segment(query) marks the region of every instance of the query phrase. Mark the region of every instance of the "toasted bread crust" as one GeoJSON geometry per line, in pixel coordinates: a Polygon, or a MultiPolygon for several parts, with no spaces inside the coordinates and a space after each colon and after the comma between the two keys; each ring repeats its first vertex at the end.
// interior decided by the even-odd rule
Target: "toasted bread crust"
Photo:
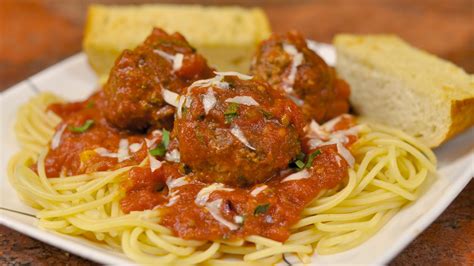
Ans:
{"type": "Polygon", "coordinates": [[[453,100],[451,106],[451,114],[452,122],[449,130],[443,142],[444,142],[452,138],[456,135],[460,133],[474,125],[474,97],[460,100],[453,100]]]}

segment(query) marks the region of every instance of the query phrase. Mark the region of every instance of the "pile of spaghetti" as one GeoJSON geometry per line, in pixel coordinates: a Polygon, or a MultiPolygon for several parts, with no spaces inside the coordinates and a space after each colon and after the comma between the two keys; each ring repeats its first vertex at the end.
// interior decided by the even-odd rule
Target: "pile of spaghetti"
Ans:
{"type": "MultiPolygon", "coordinates": [[[[24,202],[38,210],[39,227],[69,235],[78,236],[121,250],[130,258],[140,263],[167,264],[193,264],[204,263],[212,265],[257,265],[278,263],[287,253],[296,254],[302,262],[308,263],[312,254],[331,254],[347,250],[360,244],[372,236],[406,204],[417,199],[421,186],[430,174],[436,171],[436,158],[432,152],[413,138],[397,130],[369,123],[358,123],[355,134],[358,138],[348,147],[354,161],[350,163],[343,160],[343,165],[347,165],[347,176],[337,185],[329,189],[321,189],[319,195],[306,204],[300,214],[300,219],[289,228],[289,236],[283,243],[260,235],[246,235],[241,238],[235,237],[210,240],[188,239],[177,236],[173,227],[163,225],[163,208],[123,211],[121,203],[127,194],[124,185],[130,177],[129,172],[135,167],[147,167],[152,164],[150,156],[146,156],[140,163],[120,166],[106,171],[91,171],[81,174],[61,173],[53,178],[47,174],[46,157],[55,141],[62,119],[48,108],[52,103],[61,102],[55,95],[43,93],[22,106],[18,113],[15,131],[22,149],[9,163],[8,174],[10,182],[18,192],[24,202]]],[[[268,205],[257,207],[254,214],[262,215],[268,209],[268,205]]],[[[292,181],[285,182],[299,182],[305,177],[292,175],[292,181]]],[[[244,222],[234,219],[227,227],[244,222]]],[[[324,129],[325,125],[319,126],[313,124],[315,131],[324,129]]]]}

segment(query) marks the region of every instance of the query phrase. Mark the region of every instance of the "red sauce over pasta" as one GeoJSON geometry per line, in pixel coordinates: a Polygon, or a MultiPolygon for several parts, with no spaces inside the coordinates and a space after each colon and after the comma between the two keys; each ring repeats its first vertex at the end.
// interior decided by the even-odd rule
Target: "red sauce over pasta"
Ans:
{"type": "MultiPolygon", "coordinates": [[[[45,158],[45,170],[48,177],[67,176],[113,170],[129,166],[128,179],[122,183],[124,195],[119,202],[124,213],[154,209],[158,209],[161,214],[160,223],[169,228],[180,238],[203,240],[236,239],[251,235],[258,235],[283,242],[290,236],[290,229],[301,217],[303,209],[325,190],[336,188],[345,182],[349,166],[347,150],[356,139],[355,133],[342,133],[355,125],[351,116],[342,116],[323,129],[315,123],[306,126],[303,111],[281,89],[271,86],[263,80],[233,73],[218,74],[207,81],[211,71],[204,59],[178,34],[169,35],[160,30],[154,30],[146,42],[133,51],[126,51],[118,58],[105,87],[83,102],[50,105],[49,109],[63,118],[53,137],[58,143],[50,148],[45,158]],[[332,131],[339,131],[338,137],[330,138],[332,131]],[[170,103],[177,92],[180,96],[170,103]],[[192,85],[195,80],[200,80],[197,86],[192,85]]],[[[332,110],[323,110],[329,115],[332,110]]]]}

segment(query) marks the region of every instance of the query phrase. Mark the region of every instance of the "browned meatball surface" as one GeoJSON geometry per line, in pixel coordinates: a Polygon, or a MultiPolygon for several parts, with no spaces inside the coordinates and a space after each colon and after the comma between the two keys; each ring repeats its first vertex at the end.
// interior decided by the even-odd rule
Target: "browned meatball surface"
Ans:
{"type": "Polygon", "coordinates": [[[238,77],[228,73],[220,74],[216,76],[208,81],[200,81],[189,87],[186,94],[178,107],[173,132],[179,142],[179,148],[181,155],[181,161],[191,168],[194,176],[205,182],[220,182],[230,185],[245,186],[263,182],[286,167],[301,152],[300,137],[303,133],[304,118],[297,106],[280,91],[272,88],[267,83],[252,79],[247,76],[238,77]]]}
{"type": "Polygon", "coordinates": [[[350,92],[349,86],[342,80],[337,78],[336,74],[333,68],[328,66],[316,53],[308,48],[305,38],[299,33],[294,31],[284,34],[274,34],[267,40],[261,43],[258,49],[251,66],[251,73],[257,77],[270,83],[270,85],[283,91],[296,103],[301,107],[307,120],[314,119],[320,123],[347,112],[349,108],[348,100],[350,92]]]}
{"type": "Polygon", "coordinates": [[[171,127],[174,108],[165,103],[162,96],[162,90],[167,89],[174,92],[181,93],[182,89],[196,80],[211,77],[213,73],[202,56],[196,53],[183,36],[178,33],[170,35],[156,27],[143,43],[133,50],[125,50],[117,59],[110,73],[109,78],[103,89],[106,97],[104,115],[110,123],[119,128],[139,131],[144,130],[151,126],[162,127],[171,127]]]}

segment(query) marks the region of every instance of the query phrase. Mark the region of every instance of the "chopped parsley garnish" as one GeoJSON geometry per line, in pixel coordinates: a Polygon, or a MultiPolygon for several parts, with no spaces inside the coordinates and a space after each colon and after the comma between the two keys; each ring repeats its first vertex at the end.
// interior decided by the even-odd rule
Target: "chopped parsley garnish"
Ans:
{"type": "Polygon", "coordinates": [[[228,124],[232,122],[232,120],[239,114],[237,113],[239,105],[236,103],[230,103],[227,108],[224,112],[225,122],[226,123],[228,124]]]}
{"type": "Polygon", "coordinates": [[[163,129],[162,135],[162,139],[160,144],[155,148],[150,150],[149,151],[152,156],[164,156],[166,153],[170,140],[170,132],[165,129],[163,129]]]}
{"type": "Polygon", "coordinates": [[[311,167],[314,160],[316,156],[317,156],[322,153],[321,152],[320,150],[316,150],[307,156],[306,164],[304,161],[305,157],[306,157],[304,153],[301,153],[297,155],[295,161],[292,163],[297,166],[296,167],[300,169],[309,168],[311,167]]]}
{"type": "Polygon", "coordinates": [[[89,101],[86,106],[87,109],[90,109],[94,107],[95,106],[95,102],[93,101],[89,101]]]}
{"type": "Polygon", "coordinates": [[[305,167],[305,163],[303,161],[299,160],[295,161],[296,166],[301,169],[305,167]]]}
{"type": "Polygon", "coordinates": [[[161,142],[164,146],[165,148],[169,148],[168,147],[170,140],[170,132],[165,129],[163,129],[162,134],[162,142],[161,142]]]}
{"type": "Polygon", "coordinates": [[[76,127],[74,126],[70,126],[69,129],[70,131],[78,133],[82,133],[86,131],[94,124],[94,120],[88,119],[90,120],[86,120],[84,124],[81,126],[76,127]]]}
{"type": "Polygon", "coordinates": [[[315,151],[310,154],[308,158],[306,163],[305,168],[308,168],[312,166],[312,161],[313,163],[314,158],[320,154],[321,154],[321,149],[320,151],[319,149],[315,151]]]}
{"type": "Polygon", "coordinates": [[[254,216],[255,216],[259,214],[263,214],[267,212],[269,208],[270,204],[271,203],[267,203],[267,204],[258,205],[255,209],[254,212],[254,216]]]}
{"type": "Polygon", "coordinates": [[[150,154],[153,156],[161,156],[161,157],[165,155],[166,153],[166,148],[160,143],[156,148],[149,150],[150,154]]]}

